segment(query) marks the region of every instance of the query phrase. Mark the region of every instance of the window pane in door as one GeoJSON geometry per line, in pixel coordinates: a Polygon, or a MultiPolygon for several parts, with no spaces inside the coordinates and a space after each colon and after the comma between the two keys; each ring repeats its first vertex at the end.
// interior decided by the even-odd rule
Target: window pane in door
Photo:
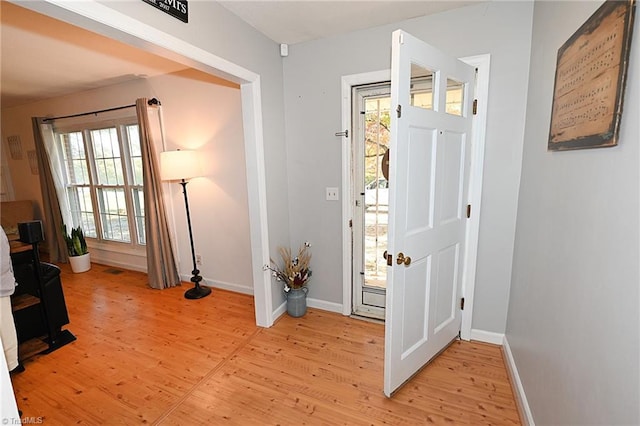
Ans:
{"type": "Polygon", "coordinates": [[[364,130],[365,134],[364,161],[364,208],[364,286],[385,288],[387,267],[383,254],[387,247],[387,224],[389,199],[388,182],[383,173],[383,159],[389,148],[390,134],[390,122],[391,100],[390,97],[370,97],[365,99],[365,117],[364,130]]]}
{"type": "Polygon", "coordinates": [[[426,109],[433,110],[433,88],[434,72],[420,65],[412,63],[411,66],[410,102],[412,106],[426,109]]]}
{"type": "Polygon", "coordinates": [[[462,116],[462,110],[464,91],[464,83],[459,82],[455,80],[449,78],[447,79],[446,102],[446,112],[455,115],[462,116]]]}

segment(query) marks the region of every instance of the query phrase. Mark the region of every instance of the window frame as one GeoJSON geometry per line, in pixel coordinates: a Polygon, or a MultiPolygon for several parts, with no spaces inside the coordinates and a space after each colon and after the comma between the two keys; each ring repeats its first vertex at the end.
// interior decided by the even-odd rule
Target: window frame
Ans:
{"type": "Polygon", "coordinates": [[[126,251],[136,254],[146,252],[146,229],[144,229],[144,200],[140,207],[143,229],[144,241],[140,241],[140,231],[138,227],[139,210],[135,210],[134,191],[141,191],[144,197],[144,182],[138,184],[135,180],[131,148],[128,131],[128,126],[140,126],[136,116],[126,116],[124,117],[105,120],[86,121],[67,124],[54,129],[55,145],[61,157],[65,158],[62,134],[80,133],[85,154],[84,160],[87,170],[89,183],[76,184],[69,181],[68,174],[69,163],[64,160],[62,174],[66,198],[65,205],[69,206],[74,227],[81,225],[79,211],[70,210],[72,205],[70,194],[70,189],[84,187],[89,188],[93,219],[96,236],[86,236],[89,244],[97,248],[121,252],[126,251]],[[91,131],[115,128],[119,151],[123,179],[123,183],[110,184],[98,183],[98,168],[94,151],[94,142],[91,137],[91,131]],[[123,189],[125,204],[127,211],[126,217],[129,230],[129,242],[104,238],[103,217],[105,213],[100,210],[102,205],[99,194],[99,189],[123,189]]]}

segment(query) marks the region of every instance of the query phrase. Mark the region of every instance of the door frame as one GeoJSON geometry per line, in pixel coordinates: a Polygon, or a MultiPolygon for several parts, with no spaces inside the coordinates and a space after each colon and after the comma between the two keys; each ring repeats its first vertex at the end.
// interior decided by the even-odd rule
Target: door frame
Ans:
{"type": "Polygon", "coordinates": [[[39,2],[13,2],[20,6],[122,42],[210,74],[240,84],[245,151],[251,247],[251,258],[256,325],[269,328],[274,322],[271,277],[262,267],[269,262],[268,218],[266,200],[266,177],[264,155],[261,91],[260,75],[253,72],[149,25],[93,0],[78,2],[70,2],[63,0],[46,0],[39,2]]]}
{"type": "MultiPolygon", "coordinates": [[[[461,339],[470,340],[471,336],[477,261],[481,207],[488,100],[489,92],[490,54],[483,54],[461,58],[460,60],[476,68],[477,74],[475,96],[478,101],[477,113],[474,117],[472,141],[472,158],[469,187],[468,203],[472,205],[472,213],[466,228],[466,249],[462,280],[462,294],[465,299],[465,308],[462,312],[461,339]]],[[[342,313],[347,316],[351,315],[353,298],[352,293],[352,229],[350,225],[353,215],[354,188],[351,184],[351,163],[352,159],[351,140],[346,136],[342,141],[342,189],[344,196],[342,200],[342,218],[343,300],[342,313]]],[[[342,129],[351,130],[352,86],[390,81],[391,75],[390,69],[384,70],[342,76],[341,82],[342,112],[342,129]]]]}
{"type": "MultiPolygon", "coordinates": [[[[384,300],[386,290],[374,289],[370,287],[365,290],[365,273],[366,256],[364,253],[366,244],[363,237],[367,211],[364,193],[366,189],[363,185],[360,189],[354,185],[352,189],[353,196],[351,206],[354,207],[355,201],[359,197],[362,203],[362,208],[352,210],[351,234],[352,238],[352,265],[357,256],[362,256],[362,268],[352,268],[352,291],[351,310],[353,315],[373,319],[384,320],[384,307],[364,304],[364,292],[376,294],[384,300]],[[360,281],[359,289],[360,297],[357,290],[359,279],[360,281]],[[361,311],[357,311],[360,304],[361,311]],[[355,238],[356,235],[363,238],[355,238]]],[[[366,99],[370,97],[374,98],[385,96],[390,100],[390,82],[385,82],[368,85],[361,85],[352,88],[352,121],[358,121],[357,125],[353,125],[350,130],[352,135],[350,144],[353,163],[351,165],[351,182],[363,182],[365,163],[364,156],[366,148],[361,142],[364,138],[366,131],[365,116],[360,113],[365,107],[366,99]],[[368,92],[361,99],[359,93],[368,92]],[[358,105],[362,101],[362,105],[358,105]]]]}

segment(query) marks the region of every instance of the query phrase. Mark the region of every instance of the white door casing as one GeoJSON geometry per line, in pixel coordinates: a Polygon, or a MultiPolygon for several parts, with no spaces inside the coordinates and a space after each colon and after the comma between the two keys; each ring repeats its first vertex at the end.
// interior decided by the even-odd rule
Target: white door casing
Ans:
{"type": "Polygon", "coordinates": [[[388,271],[386,305],[384,392],[389,396],[430,360],[459,335],[462,315],[459,307],[465,251],[466,209],[471,154],[472,106],[475,69],[400,30],[393,33],[391,87],[392,105],[399,108],[399,117],[394,114],[391,121],[390,192],[388,251],[392,256],[392,266],[388,271]],[[410,96],[412,69],[429,69],[432,73],[432,109],[412,106],[410,96]],[[454,81],[462,84],[461,116],[446,112],[447,86],[454,81]]]}
{"type": "Polygon", "coordinates": [[[353,253],[353,242],[352,221],[354,213],[354,201],[358,196],[355,192],[354,177],[352,168],[353,160],[351,140],[353,136],[352,127],[352,90],[354,86],[385,81],[390,81],[390,69],[365,73],[343,76],[341,82],[342,129],[349,130],[349,135],[341,139],[342,147],[342,179],[341,183],[344,196],[342,198],[342,217],[343,221],[342,234],[342,251],[343,267],[342,276],[343,286],[342,315],[351,315],[353,303],[352,259],[353,253]]]}

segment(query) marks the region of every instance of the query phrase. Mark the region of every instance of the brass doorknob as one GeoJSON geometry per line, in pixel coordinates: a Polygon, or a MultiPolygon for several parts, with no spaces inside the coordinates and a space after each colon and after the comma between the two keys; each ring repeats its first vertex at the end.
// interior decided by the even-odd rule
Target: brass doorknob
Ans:
{"type": "Polygon", "coordinates": [[[398,254],[396,260],[397,264],[400,265],[404,264],[405,266],[409,266],[411,263],[411,258],[408,256],[404,257],[406,256],[401,252],[399,253],[398,254]]]}
{"type": "Polygon", "coordinates": [[[396,262],[398,265],[402,265],[404,262],[404,266],[408,266],[411,265],[411,257],[409,256],[405,256],[404,253],[400,252],[396,257],[396,262]]]}

